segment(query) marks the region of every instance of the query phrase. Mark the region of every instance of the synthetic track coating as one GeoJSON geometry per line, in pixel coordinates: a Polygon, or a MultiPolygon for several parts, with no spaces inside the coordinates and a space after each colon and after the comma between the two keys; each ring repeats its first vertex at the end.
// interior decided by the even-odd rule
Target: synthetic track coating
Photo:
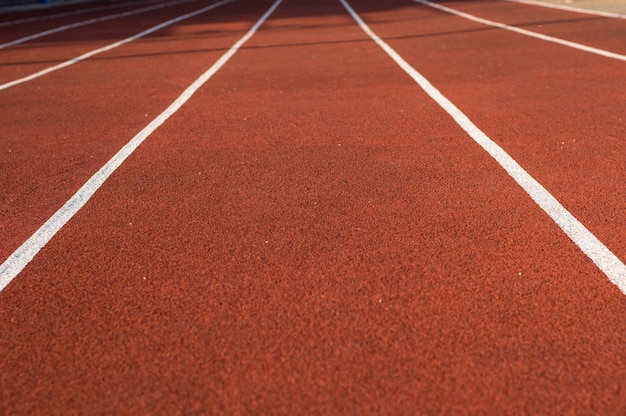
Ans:
{"type": "MultiPolygon", "coordinates": [[[[626,405],[625,298],[516,184],[359,29],[337,1],[286,0],[256,35],[180,111],[154,133],[0,295],[2,412],[12,414],[122,413],[197,414],[268,413],[272,414],[523,413],[623,413],[626,405]]],[[[526,168],[623,260],[624,256],[624,205],[623,88],[618,88],[620,64],[489,29],[406,2],[350,1],[371,27],[426,76],[526,168]]],[[[110,59],[89,61],[3,92],[2,122],[13,129],[3,135],[2,191],[13,200],[3,202],[3,254],[5,258],[119,148],[237,40],[271,3],[242,1],[180,25],[166,35],[136,42],[109,53],[110,59]]]]}

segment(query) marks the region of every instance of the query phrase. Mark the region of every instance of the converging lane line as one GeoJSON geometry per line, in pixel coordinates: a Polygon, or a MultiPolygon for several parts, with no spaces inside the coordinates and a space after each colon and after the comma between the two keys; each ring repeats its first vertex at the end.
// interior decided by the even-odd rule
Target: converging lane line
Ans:
{"type": "Polygon", "coordinates": [[[277,0],[242,38],[238,41],[225,53],[204,73],[189,86],[172,104],[136,135],[115,155],[99,170],[53,215],[0,266],[0,291],[4,289],[30,262],[39,252],[54,236],[89,200],[104,183],[139,146],[160,126],[174,114],[220,69],[226,64],[245,42],[249,40],[280,4],[284,0],[277,0]]]}
{"type": "Polygon", "coordinates": [[[530,31],[506,24],[488,20],[435,3],[425,0],[412,0],[423,5],[437,9],[478,23],[506,30],[545,41],[554,43],[602,56],[623,61],[626,61],[626,55],[619,54],[601,49],[588,46],[574,42],[530,31]]]}
{"type": "Polygon", "coordinates": [[[89,52],[56,65],[49,67],[27,76],[0,85],[0,91],[40,77],[55,71],[72,65],[87,59],[93,56],[113,49],[138,39],[166,27],[184,20],[198,15],[223,5],[237,0],[223,0],[198,10],[169,20],[132,36],[98,49],[89,52]]]}
{"type": "Polygon", "coordinates": [[[179,4],[190,2],[195,0],[176,0],[168,2],[129,11],[114,14],[97,18],[90,19],[61,26],[56,28],[37,33],[4,43],[0,45],[0,50],[12,46],[13,46],[63,31],[92,24],[130,16],[179,4]]]}
{"type": "Polygon", "coordinates": [[[424,77],[407,62],[391,47],[373,32],[345,0],[339,0],[364,32],[386,52],[438,105],[442,107],[469,136],[500,164],[506,171],[567,235],[626,296],[626,265],[601,242],[581,223],[568,211],[538,182],[529,174],[509,155],[483,132],[458,108],[451,102],[424,77]]]}

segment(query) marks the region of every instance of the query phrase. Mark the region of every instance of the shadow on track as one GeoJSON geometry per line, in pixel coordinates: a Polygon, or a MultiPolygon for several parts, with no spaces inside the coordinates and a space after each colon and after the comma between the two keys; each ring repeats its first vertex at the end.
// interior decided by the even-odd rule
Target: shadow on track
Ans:
{"type": "MultiPolygon", "coordinates": [[[[216,1],[192,1],[187,3],[132,16],[94,24],[57,33],[28,41],[10,48],[30,49],[41,48],[43,43],[56,47],[66,44],[88,43],[102,41],[117,41],[153,25],[157,25],[174,17],[215,2],[216,1]]],[[[144,39],[167,38],[174,40],[180,40],[186,36],[190,38],[213,38],[223,36],[235,31],[217,27],[221,24],[233,22],[251,23],[259,17],[255,5],[270,3],[266,0],[238,0],[231,4],[223,6],[160,30],[145,37],[144,39]],[[191,33],[180,34],[179,27],[192,27],[191,33]]],[[[291,22],[283,22],[281,29],[291,29],[295,27],[312,28],[317,26],[296,21],[299,19],[318,16],[342,14],[346,16],[346,25],[353,25],[352,21],[346,13],[333,2],[310,2],[303,5],[291,0],[285,0],[279,9],[281,20],[295,20],[291,22]]],[[[425,11],[419,18],[407,15],[407,19],[414,20],[417,28],[421,19],[428,19],[443,15],[444,12],[428,8],[409,0],[376,1],[372,0],[361,0],[352,2],[364,15],[404,8],[410,9],[421,8],[425,11]]],[[[607,19],[599,16],[582,16],[578,18],[539,20],[517,24],[518,27],[587,22],[607,19]]],[[[29,60],[14,60],[0,64],[0,66],[14,66],[23,64],[56,63],[61,61],[46,59],[39,59],[31,55],[29,60]]],[[[412,35],[404,38],[427,37],[495,30],[492,28],[465,30],[412,35]]],[[[35,30],[42,31],[41,23],[23,25],[23,31],[14,29],[10,31],[13,38],[22,34],[27,36],[35,30]]],[[[93,2],[70,5],[72,11],[93,8],[93,2]]],[[[50,28],[59,27],[60,21],[46,22],[50,28]]],[[[203,50],[181,50],[180,54],[203,52],[203,50]]],[[[385,22],[379,15],[373,19],[378,23],[385,22]]],[[[122,55],[115,58],[126,58],[144,55],[122,55]]],[[[62,24],[73,23],[80,18],[76,17],[62,24]]],[[[295,46],[292,44],[274,45],[275,46],[295,46]]],[[[22,14],[19,18],[28,17],[28,14],[22,14]]],[[[461,0],[469,3],[475,0],[461,0]]],[[[96,57],[90,59],[105,59],[96,57]]],[[[169,52],[163,55],[174,54],[169,52]]]]}

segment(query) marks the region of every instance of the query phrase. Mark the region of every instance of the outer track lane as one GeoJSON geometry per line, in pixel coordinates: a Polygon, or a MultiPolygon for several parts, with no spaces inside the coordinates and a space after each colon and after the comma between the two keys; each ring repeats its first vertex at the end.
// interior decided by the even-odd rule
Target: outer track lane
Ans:
{"type": "MultiPolygon", "coordinates": [[[[23,77],[78,56],[95,49],[100,48],[148,29],[174,17],[188,13],[209,5],[211,1],[204,1],[189,2],[144,13],[76,28],[64,31],[4,49],[0,54],[0,85],[8,82],[23,77]]],[[[158,32],[156,36],[164,36],[173,29],[169,28],[158,32]]]]}
{"type": "Polygon", "coordinates": [[[493,1],[447,1],[441,4],[482,18],[515,26],[538,33],[556,37],[621,54],[626,54],[626,42],[624,42],[624,33],[626,29],[626,20],[554,9],[499,0],[493,1]]]}
{"type": "Polygon", "coordinates": [[[1,354],[7,358],[0,373],[11,382],[2,402],[14,413],[47,413],[70,409],[80,413],[200,413],[199,408],[216,413],[394,413],[407,412],[528,413],[551,414],[585,410],[619,414],[625,401],[623,388],[626,303],[622,295],[497,166],[359,30],[336,2],[318,2],[311,18],[311,3],[288,1],[273,18],[184,108],[150,138],[0,296],[1,354]]]}
{"type": "Polygon", "coordinates": [[[79,16],[91,13],[102,12],[108,10],[117,10],[125,8],[139,7],[151,2],[150,0],[139,0],[137,1],[130,1],[122,3],[114,2],[97,3],[91,2],[82,3],[82,2],[67,4],[56,4],[53,8],[45,7],[41,8],[9,11],[3,10],[0,14],[0,27],[10,27],[28,23],[57,20],[65,17],[74,16],[79,16]]]}
{"type": "Polygon", "coordinates": [[[363,12],[366,22],[401,55],[436,86],[480,128],[499,144],[621,259],[626,259],[626,154],[622,139],[626,134],[623,110],[626,106],[626,88],[621,88],[624,63],[475,23],[410,2],[398,1],[387,13],[377,13],[374,3],[355,2],[356,12],[363,12]],[[372,7],[371,15],[367,13],[368,7],[372,7]]]}
{"type": "MultiPolygon", "coordinates": [[[[159,5],[158,3],[166,3],[164,2],[157,2],[129,5],[118,10],[106,10],[96,11],[87,15],[67,16],[58,19],[24,23],[0,28],[0,44],[17,40],[27,36],[31,36],[51,30],[57,30],[64,26],[77,24],[82,28],[94,25],[86,22],[95,19],[107,18],[107,16],[112,16],[127,13],[131,13],[140,9],[155,7],[159,5]],[[83,23],[88,26],[80,26],[83,23]]],[[[44,36],[37,39],[41,41],[45,39],[49,36],[44,36]]],[[[62,28],[60,34],[66,30],[62,28]]],[[[112,22],[118,19],[113,18],[112,22]]],[[[140,13],[135,16],[142,14],[140,13]]]]}
{"type": "Polygon", "coordinates": [[[3,236],[0,246],[0,256],[5,259],[69,198],[77,189],[134,135],[181,93],[184,88],[199,75],[242,35],[246,32],[265,4],[242,3],[224,6],[142,39],[73,66],[1,92],[0,111],[2,124],[0,164],[3,168],[0,178],[0,231],[3,236]],[[216,31],[216,36],[206,36],[206,31],[216,31]],[[233,13],[243,21],[232,20],[233,13]]]}

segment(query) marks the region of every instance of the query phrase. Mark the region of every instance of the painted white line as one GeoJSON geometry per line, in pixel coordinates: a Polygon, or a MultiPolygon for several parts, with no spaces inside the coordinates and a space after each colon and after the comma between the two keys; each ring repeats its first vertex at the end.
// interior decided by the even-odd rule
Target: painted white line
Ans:
{"type": "Polygon", "coordinates": [[[392,48],[372,31],[345,0],[339,0],[364,32],[384,50],[430,97],[451,116],[458,125],[479,145],[501,165],[505,170],[569,237],[626,296],[626,265],[601,242],[581,223],[554,198],[548,191],[529,174],[509,155],[483,132],[458,108],[451,102],[424,77],[407,62],[392,48]]]}
{"type": "Polygon", "coordinates": [[[176,0],[168,2],[120,13],[86,20],[65,25],[59,27],[34,34],[1,44],[0,45],[0,50],[12,46],[13,46],[56,33],[67,30],[88,25],[120,18],[163,8],[196,0],[176,0]]]}
{"type": "Polygon", "coordinates": [[[568,6],[549,3],[539,1],[529,0],[504,0],[506,1],[530,5],[561,10],[585,14],[595,15],[605,17],[615,18],[626,19],[626,15],[617,13],[609,12],[587,9],[579,8],[568,6]]]}
{"type": "Polygon", "coordinates": [[[124,161],[160,126],[181,108],[218,70],[222,68],[241,47],[246,42],[250,39],[280,4],[284,0],[277,0],[241,39],[240,39],[225,53],[204,73],[189,86],[172,104],[136,135],[115,155],[99,170],[53,215],[0,266],[0,292],[8,285],[55,235],[87,202],[124,161]]]}
{"type": "Polygon", "coordinates": [[[19,19],[4,22],[0,22],[0,27],[11,26],[21,24],[37,22],[47,20],[52,20],[57,18],[73,16],[94,12],[98,11],[109,10],[127,7],[133,7],[142,4],[154,2],[151,0],[145,0],[145,1],[129,3],[125,2],[118,4],[88,8],[66,12],[62,12],[58,13],[19,19]]]}
{"type": "Polygon", "coordinates": [[[216,3],[193,12],[185,14],[162,23],[137,34],[122,40],[84,54],[61,63],[47,68],[22,78],[2,84],[0,84],[0,91],[40,77],[55,71],[85,60],[95,55],[111,50],[120,46],[138,39],[168,26],[189,18],[203,13],[236,0],[223,0],[216,3]]]}
{"type": "Polygon", "coordinates": [[[623,55],[573,42],[558,38],[530,31],[513,26],[480,18],[470,14],[466,13],[435,3],[425,0],[412,0],[418,3],[473,21],[482,24],[506,30],[527,36],[573,48],[579,50],[610,58],[619,60],[626,61],[626,55],[623,55]]]}

